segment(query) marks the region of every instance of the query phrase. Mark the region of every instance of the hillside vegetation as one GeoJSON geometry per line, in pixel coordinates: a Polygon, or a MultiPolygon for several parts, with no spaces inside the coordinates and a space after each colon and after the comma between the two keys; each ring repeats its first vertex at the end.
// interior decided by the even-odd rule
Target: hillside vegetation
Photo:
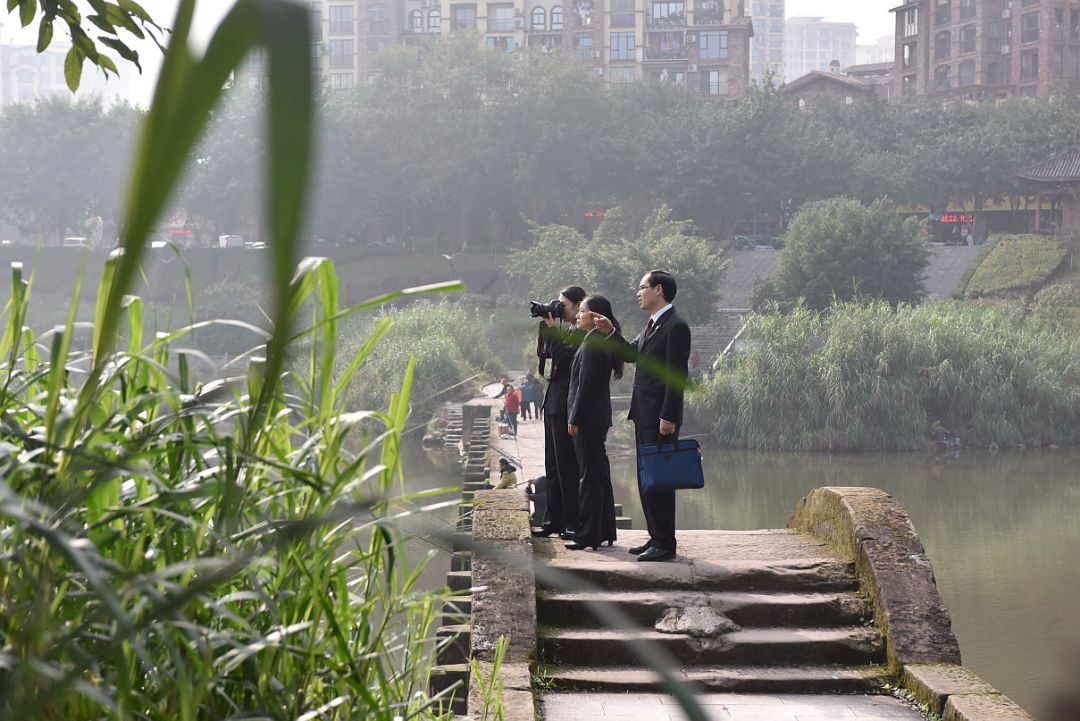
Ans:
{"type": "Polygon", "coordinates": [[[1061,266],[1066,257],[1066,249],[1060,240],[1040,235],[1006,235],[995,238],[993,246],[980,260],[964,290],[964,297],[970,299],[1001,296],[1035,288],[1045,283],[1061,266]]]}

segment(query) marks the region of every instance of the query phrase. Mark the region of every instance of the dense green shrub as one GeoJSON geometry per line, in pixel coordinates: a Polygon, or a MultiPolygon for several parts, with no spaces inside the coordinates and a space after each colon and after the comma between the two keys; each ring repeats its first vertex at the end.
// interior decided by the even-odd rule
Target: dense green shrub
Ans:
{"type": "Polygon", "coordinates": [[[459,303],[418,301],[404,306],[390,309],[380,321],[364,320],[351,324],[344,330],[344,352],[338,363],[339,368],[372,336],[386,332],[363,365],[363,372],[349,387],[351,403],[357,407],[367,408],[384,406],[400,387],[409,357],[415,358],[416,372],[413,386],[412,415],[415,423],[423,422],[434,407],[473,389],[473,385],[453,392],[447,389],[484,370],[494,371],[501,365],[495,358],[487,328],[490,318],[459,303]]]}
{"type": "Polygon", "coordinates": [[[982,259],[969,281],[964,292],[966,299],[990,296],[1031,288],[1044,282],[1059,268],[1066,256],[1066,250],[1060,241],[1049,237],[1032,235],[1000,236],[991,251],[982,259]]]}
{"type": "Polygon", "coordinates": [[[858,297],[883,299],[893,304],[918,301],[924,293],[922,278],[928,259],[928,250],[920,238],[915,221],[899,219],[894,205],[881,199],[867,206],[850,198],[833,198],[828,200],[807,204],[797,213],[788,230],[778,269],[773,280],[777,301],[791,305],[801,299],[806,306],[816,309],[827,308],[835,298],[846,300],[858,297]]]}
{"type": "Polygon", "coordinates": [[[795,450],[876,450],[924,448],[935,422],[967,443],[1073,443],[1080,440],[1080,371],[1073,360],[1078,349],[1074,342],[1024,324],[1021,309],[979,308],[953,303],[914,308],[906,305],[895,310],[883,303],[864,305],[844,302],[821,314],[800,306],[789,314],[754,314],[743,335],[749,350],[731,359],[706,380],[691,399],[696,414],[724,445],[756,449],[795,450]]]}

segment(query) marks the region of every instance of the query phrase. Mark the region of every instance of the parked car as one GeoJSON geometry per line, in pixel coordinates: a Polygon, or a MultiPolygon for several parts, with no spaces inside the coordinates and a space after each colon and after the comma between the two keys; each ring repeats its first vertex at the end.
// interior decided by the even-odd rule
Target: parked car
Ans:
{"type": "Polygon", "coordinates": [[[219,248],[244,248],[244,238],[242,235],[234,234],[219,235],[219,248]]]}
{"type": "Polygon", "coordinates": [[[86,237],[71,236],[63,238],[62,243],[62,247],[69,248],[90,248],[90,243],[86,237]]]}

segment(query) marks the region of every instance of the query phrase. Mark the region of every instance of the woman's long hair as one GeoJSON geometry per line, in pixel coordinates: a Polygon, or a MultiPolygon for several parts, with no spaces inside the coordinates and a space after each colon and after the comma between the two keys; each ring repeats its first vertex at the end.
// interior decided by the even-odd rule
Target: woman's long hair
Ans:
{"type": "MultiPolygon", "coordinates": [[[[621,326],[614,314],[611,303],[606,297],[599,295],[590,295],[585,297],[582,303],[591,312],[597,313],[605,317],[610,321],[617,332],[621,332],[621,326]]],[[[615,380],[619,380],[623,376],[624,366],[624,361],[612,354],[612,369],[615,380]]]]}

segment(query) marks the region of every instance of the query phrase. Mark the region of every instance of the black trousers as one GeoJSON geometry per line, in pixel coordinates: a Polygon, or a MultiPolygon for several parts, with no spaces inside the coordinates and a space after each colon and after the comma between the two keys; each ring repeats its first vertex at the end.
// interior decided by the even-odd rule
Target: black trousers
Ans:
{"type": "Polygon", "coordinates": [[[568,419],[566,414],[544,413],[545,437],[545,472],[548,479],[547,510],[542,525],[543,530],[558,532],[577,530],[579,523],[579,501],[578,490],[580,475],[573,440],[567,432],[568,419]]]}
{"type": "MultiPolygon", "coordinates": [[[[639,473],[638,480],[639,496],[646,520],[651,546],[666,551],[676,551],[675,524],[675,490],[642,492],[639,473]]],[[[660,438],[658,419],[654,424],[646,425],[635,421],[635,433],[637,445],[657,443],[660,438]]],[[[663,437],[665,442],[677,441],[679,430],[678,425],[673,435],[663,437]]]]}
{"type": "Polygon", "coordinates": [[[574,442],[580,474],[579,497],[579,522],[576,541],[582,545],[597,546],[603,542],[616,540],[615,511],[609,461],[606,452],[606,438],[610,428],[602,426],[580,426],[574,442]]]}

